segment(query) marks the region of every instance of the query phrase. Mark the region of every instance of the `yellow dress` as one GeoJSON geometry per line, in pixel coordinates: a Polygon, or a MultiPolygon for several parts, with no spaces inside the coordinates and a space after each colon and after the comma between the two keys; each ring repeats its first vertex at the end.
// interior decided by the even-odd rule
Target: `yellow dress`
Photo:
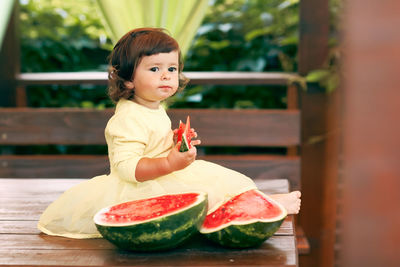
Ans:
{"type": "Polygon", "coordinates": [[[104,207],[126,201],[150,197],[167,193],[175,193],[189,191],[203,191],[208,194],[210,210],[217,203],[247,190],[256,188],[254,182],[249,178],[237,172],[207,161],[197,160],[184,169],[172,173],[153,180],[138,182],[135,178],[135,169],[138,161],[143,157],[153,158],[166,156],[173,147],[173,133],[171,129],[171,121],[162,107],[156,110],[147,108],[129,100],[120,100],[117,104],[115,113],[106,126],[105,135],[108,147],[108,153],[110,164],[110,174],[98,176],[74,186],[65,192],[45,210],[40,219],[38,225],[39,230],[47,234],[75,238],[94,238],[101,237],[94,224],[93,219],[94,214],[104,207]]]}

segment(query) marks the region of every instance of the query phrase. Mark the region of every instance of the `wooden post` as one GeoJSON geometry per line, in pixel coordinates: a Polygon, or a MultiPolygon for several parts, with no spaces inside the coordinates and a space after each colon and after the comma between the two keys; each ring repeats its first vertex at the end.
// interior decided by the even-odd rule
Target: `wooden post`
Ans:
{"type": "MultiPolygon", "coordinates": [[[[302,137],[301,154],[302,207],[299,218],[299,222],[303,229],[310,243],[310,253],[307,255],[300,256],[300,266],[333,266],[332,259],[323,258],[323,250],[330,250],[329,246],[324,245],[327,236],[331,235],[334,230],[323,228],[327,226],[324,216],[327,205],[326,201],[330,202],[327,206],[336,205],[331,199],[324,198],[324,193],[327,187],[331,187],[331,184],[325,184],[327,158],[327,146],[330,141],[327,137],[330,128],[327,123],[327,117],[330,113],[328,111],[331,104],[330,95],[326,94],[325,91],[317,86],[311,84],[307,91],[302,91],[300,96],[301,108],[302,137]]],[[[329,0],[300,0],[300,32],[299,55],[299,74],[306,75],[309,71],[321,68],[327,58],[328,52],[329,24],[329,0]]]]}
{"type": "Polygon", "coordinates": [[[16,83],[15,76],[20,67],[19,58],[19,44],[17,36],[18,5],[18,1],[14,1],[14,5],[13,12],[10,18],[6,33],[4,37],[2,46],[0,49],[0,90],[1,94],[0,101],[0,107],[5,107],[16,106],[16,83]]]}
{"type": "MultiPolygon", "coordinates": [[[[299,109],[299,96],[298,94],[299,90],[298,86],[294,84],[290,84],[287,88],[287,109],[291,110],[295,110],[299,109]]],[[[290,146],[292,147],[287,147],[287,155],[293,156],[297,156],[298,154],[298,146],[290,146]]]]}
{"type": "Polygon", "coordinates": [[[400,113],[400,76],[398,71],[400,63],[400,32],[396,26],[400,24],[400,2],[396,0],[379,1],[375,0],[348,0],[346,4],[346,8],[344,23],[344,51],[345,57],[343,74],[345,83],[344,134],[343,138],[344,152],[345,209],[346,215],[343,220],[345,228],[344,236],[344,266],[399,266],[400,262],[399,246],[400,242],[400,191],[400,125],[398,117],[400,113]]]}

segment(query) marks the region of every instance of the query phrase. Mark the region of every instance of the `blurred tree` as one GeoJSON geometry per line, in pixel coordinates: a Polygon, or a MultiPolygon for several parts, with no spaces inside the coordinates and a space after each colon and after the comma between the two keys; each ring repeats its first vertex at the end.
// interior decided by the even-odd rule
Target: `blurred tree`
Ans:
{"type": "MultiPolygon", "coordinates": [[[[299,19],[299,0],[213,0],[204,20],[195,37],[185,59],[185,71],[274,71],[297,72],[298,25],[299,19]]],[[[106,59],[112,47],[112,43],[107,37],[94,0],[67,1],[57,0],[20,0],[21,66],[21,72],[76,71],[93,70],[106,71],[106,59]]],[[[267,90],[260,86],[207,86],[191,86],[175,96],[169,104],[171,107],[214,108],[286,108],[285,86],[277,87],[267,90]]],[[[108,99],[105,86],[62,86],[55,85],[46,87],[40,86],[31,86],[28,91],[29,106],[39,107],[56,107],[60,106],[77,107],[94,107],[101,108],[113,106],[112,102],[108,99]]],[[[337,16],[341,0],[332,0],[331,10],[333,15],[332,28],[334,33],[337,26],[337,16]]],[[[68,153],[75,149],[85,149],[59,146],[44,149],[41,153],[57,151],[61,153],[68,153]]],[[[335,66],[335,61],[329,61],[326,66],[335,66]]],[[[99,152],[104,154],[105,148],[101,147],[99,152]]],[[[334,34],[332,44],[337,42],[334,34]]]]}
{"type": "Polygon", "coordinates": [[[101,70],[105,70],[105,60],[111,48],[111,42],[107,39],[104,28],[97,14],[97,10],[90,0],[72,1],[50,0],[20,0],[20,22],[21,44],[21,72],[60,71],[101,70]]]}
{"type": "MultiPolygon", "coordinates": [[[[274,71],[297,72],[298,25],[299,19],[299,0],[215,0],[210,2],[213,6],[208,11],[185,58],[185,71],[274,71]]],[[[113,46],[107,37],[94,0],[67,1],[55,0],[20,0],[22,72],[106,70],[106,58],[113,46]]],[[[169,104],[174,107],[259,108],[282,108],[286,107],[285,87],[275,87],[272,91],[258,86],[209,86],[190,86],[174,98],[169,104]]],[[[102,107],[113,105],[107,98],[105,87],[81,86],[67,87],[53,86],[49,88],[36,87],[30,88],[28,97],[30,106],[67,106],[102,107]]],[[[328,60],[327,69],[312,74],[311,81],[323,83],[337,64],[332,60],[328,60]]],[[[337,16],[341,0],[331,0],[332,24],[333,33],[337,26],[337,16]]],[[[329,78],[329,82],[337,82],[337,77],[329,78]]],[[[336,36],[333,34],[332,45],[336,43],[336,36]]],[[[334,49],[331,54],[336,55],[334,49]]]]}
{"type": "MultiPolygon", "coordinates": [[[[105,71],[107,67],[106,59],[112,46],[111,42],[107,37],[103,25],[100,20],[96,7],[91,0],[70,1],[52,0],[20,0],[20,31],[21,53],[21,72],[51,72],[74,71],[105,71]]],[[[107,98],[105,87],[83,85],[79,86],[31,86],[28,91],[29,106],[44,107],[66,106],[75,107],[101,107],[113,105],[107,98]]]]}
{"type": "MultiPolygon", "coordinates": [[[[254,0],[250,1],[242,0],[231,1],[227,0],[216,0],[203,21],[185,61],[185,71],[279,71],[294,72],[297,68],[298,20],[299,16],[298,12],[299,0],[254,0]]],[[[258,86],[197,86],[190,87],[179,95],[173,106],[178,107],[185,106],[188,101],[192,101],[191,106],[203,107],[258,108],[282,108],[286,107],[285,87],[276,87],[270,91],[258,86]]]]}

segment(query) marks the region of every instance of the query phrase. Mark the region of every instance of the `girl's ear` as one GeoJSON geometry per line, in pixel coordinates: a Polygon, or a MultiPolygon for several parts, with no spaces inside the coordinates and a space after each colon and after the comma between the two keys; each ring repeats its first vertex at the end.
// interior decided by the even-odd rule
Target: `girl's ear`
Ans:
{"type": "Polygon", "coordinates": [[[133,81],[127,81],[125,82],[124,83],[126,88],[130,89],[134,89],[134,85],[133,81]]]}

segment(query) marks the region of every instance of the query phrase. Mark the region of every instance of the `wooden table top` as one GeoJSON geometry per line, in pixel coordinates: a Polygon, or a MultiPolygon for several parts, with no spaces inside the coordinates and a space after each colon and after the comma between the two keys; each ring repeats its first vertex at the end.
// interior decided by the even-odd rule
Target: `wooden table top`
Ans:
{"type": "MultiPolygon", "coordinates": [[[[213,244],[198,235],[180,247],[170,251],[153,253],[139,253],[120,250],[104,239],[72,239],[60,237],[49,236],[40,232],[36,227],[40,215],[48,205],[67,189],[84,180],[78,179],[0,179],[0,266],[42,266],[47,265],[62,266],[226,266],[298,266],[298,257],[292,216],[288,216],[278,231],[259,247],[239,250],[223,248],[213,244]]],[[[283,179],[258,182],[259,189],[267,193],[282,193],[288,191],[288,181],[283,179]]]]}

